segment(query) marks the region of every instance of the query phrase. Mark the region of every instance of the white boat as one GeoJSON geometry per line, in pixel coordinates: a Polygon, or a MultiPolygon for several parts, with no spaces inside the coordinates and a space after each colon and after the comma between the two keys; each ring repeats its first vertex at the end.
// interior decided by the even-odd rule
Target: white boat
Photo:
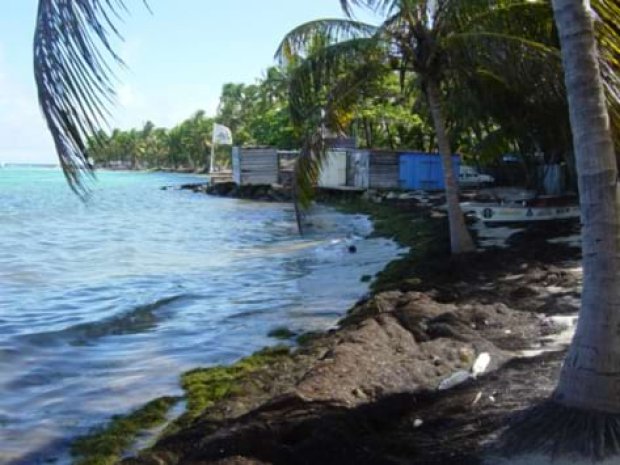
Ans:
{"type": "Polygon", "coordinates": [[[580,208],[573,197],[539,197],[534,199],[508,203],[499,201],[491,202],[461,202],[462,211],[468,216],[473,217],[483,222],[487,225],[497,225],[515,223],[535,223],[549,221],[572,221],[580,219],[580,208]]]}

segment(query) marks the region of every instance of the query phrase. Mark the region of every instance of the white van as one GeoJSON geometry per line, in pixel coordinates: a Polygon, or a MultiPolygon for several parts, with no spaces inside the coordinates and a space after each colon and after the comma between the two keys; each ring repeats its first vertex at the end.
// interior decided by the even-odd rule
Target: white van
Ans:
{"type": "Polygon", "coordinates": [[[458,180],[460,186],[465,187],[469,187],[484,186],[492,184],[496,181],[492,176],[478,172],[478,171],[474,166],[461,165],[460,168],[458,180]]]}

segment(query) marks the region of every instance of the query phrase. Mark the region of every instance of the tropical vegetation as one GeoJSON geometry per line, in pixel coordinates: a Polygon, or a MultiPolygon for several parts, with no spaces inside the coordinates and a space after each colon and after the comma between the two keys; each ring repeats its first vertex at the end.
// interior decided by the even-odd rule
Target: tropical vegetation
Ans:
{"type": "MultiPolygon", "coordinates": [[[[284,149],[293,149],[299,145],[290,119],[288,107],[288,88],[286,72],[271,66],[255,84],[229,83],[223,86],[216,117],[208,117],[204,110],[199,110],[190,117],[171,128],[156,127],[154,123],[149,121],[142,128],[129,130],[98,131],[87,139],[86,156],[98,167],[120,167],[134,169],[167,169],[201,171],[210,165],[213,124],[217,123],[229,127],[234,135],[234,142],[239,145],[274,146],[284,149]]],[[[219,166],[230,164],[230,147],[216,147],[216,161],[219,166]]]]}

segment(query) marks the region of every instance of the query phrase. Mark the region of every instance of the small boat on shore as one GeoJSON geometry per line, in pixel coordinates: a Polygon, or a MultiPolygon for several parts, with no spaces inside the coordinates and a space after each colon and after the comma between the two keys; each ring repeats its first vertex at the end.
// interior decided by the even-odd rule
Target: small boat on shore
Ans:
{"type": "Polygon", "coordinates": [[[513,224],[519,224],[536,223],[550,221],[574,221],[580,219],[580,209],[576,198],[572,196],[544,196],[531,199],[516,201],[504,201],[500,200],[488,201],[474,201],[461,203],[461,207],[466,215],[483,222],[486,226],[513,224]]]}

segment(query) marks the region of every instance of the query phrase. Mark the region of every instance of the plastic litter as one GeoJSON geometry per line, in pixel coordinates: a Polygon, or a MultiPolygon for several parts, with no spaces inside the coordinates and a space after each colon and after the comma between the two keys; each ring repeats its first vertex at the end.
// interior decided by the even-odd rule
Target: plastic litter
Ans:
{"type": "Polygon", "coordinates": [[[447,378],[441,381],[438,387],[438,390],[445,390],[450,389],[466,381],[471,378],[471,375],[468,371],[461,370],[454,373],[447,378]]]}
{"type": "Polygon", "coordinates": [[[490,363],[491,359],[489,353],[483,351],[476,359],[472,367],[472,377],[475,378],[479,375],[484,373],[487,369],[490,363]]]}

